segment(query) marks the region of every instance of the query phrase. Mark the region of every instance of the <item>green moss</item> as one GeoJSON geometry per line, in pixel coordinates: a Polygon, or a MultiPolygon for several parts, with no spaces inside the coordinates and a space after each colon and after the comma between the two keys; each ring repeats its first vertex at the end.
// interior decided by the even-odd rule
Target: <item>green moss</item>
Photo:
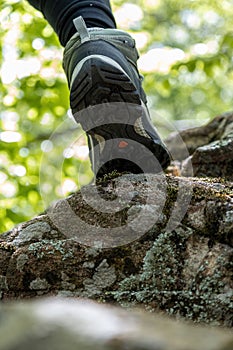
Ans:
{"type": "Polygon", "coordinates": [[[97,179],[96,182],[97,185],[103,185],[103,184],[108,182],[112,180],[125,174],[127,174],[127,172],[125,172],[121,173],[116,170],[115,170],[110,173],[105,174],[103,177],[97,179]]]}

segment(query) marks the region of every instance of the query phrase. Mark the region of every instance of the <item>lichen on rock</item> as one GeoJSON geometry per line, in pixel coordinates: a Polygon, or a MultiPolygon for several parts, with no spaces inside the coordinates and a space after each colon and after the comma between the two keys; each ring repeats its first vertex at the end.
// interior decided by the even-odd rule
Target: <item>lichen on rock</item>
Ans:
{"type": "Polygon", "coordinates": [[[83,283],[85,292],[84,290],[83,296],[92,297],[96,295],[101,295],[103,289],[109,287],[115,282],[117,277],[115,273],[115,267],[113,266],[109,266],[109,265],[106,259],[104,259],[99,265],[96,269],[94,273],[92,278],[85,279],[83,283]]]}
{"type": "Polygon", "coordinates": [[[12,243],[17,246],[20,245],[34,241],[38,241],[38,240],[42,239],[43,235],[44,234],[50,231],[51,229],[50,225],[46,222],[42,221],[38,221],[29,225],[24,228],[20,229],[18,234],[16,238],[14,239],[12,243]]]}
{"type": "MultiPolygon", "coordinates": [[[[190,162],[203,152],[198,164],[193,167],[206,177],[193,177],[172,176],[173,164],[167,174],[157,174],[123,175],[114,173],[98,182],[95,188],[92,184],[53,205],[43,214],[23,224],[0,236],[0,297],[4,300],[31,298],[43,295],[60,295],[77,298],[84,297],[104,302],[119,304],[125,307],[138,306],[155,313],[160,312],[176,317],[209,324],[232,327],[233,323],[233,287],[232,283],[233,259],[233,188],[229,163],[233,163],[230,151],[227,158],[222,150],[230,149],[232,136],[232,113],[224,117],[219,117],[203,129],[188,131],[182,133],[191,154],[190,162]],[[218,174],[219,178],[207,177],[209,164],[205,159],[209,153],[212,158],[211,169],[215,168],[211,176],[218,174]]],[[[176,161],[182,171],[182,156],[176,161]]]]}

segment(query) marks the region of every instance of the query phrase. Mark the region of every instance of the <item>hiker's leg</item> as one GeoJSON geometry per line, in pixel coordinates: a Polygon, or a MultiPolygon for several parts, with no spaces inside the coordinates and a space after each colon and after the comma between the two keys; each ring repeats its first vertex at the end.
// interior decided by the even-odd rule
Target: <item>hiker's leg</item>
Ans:
{"type": "Polygon", "coordinates": [[[41,12],[57,34],[62,45],[65,46],[68,41],[76,31],[76,30],[73,24],[73,19],[82,16],[88,28],[94,27],[107,28],[116,28],[116,24],[112,13],[110,4],[109,0],[38,0],[27,0],[31,5],[41,12]]]}

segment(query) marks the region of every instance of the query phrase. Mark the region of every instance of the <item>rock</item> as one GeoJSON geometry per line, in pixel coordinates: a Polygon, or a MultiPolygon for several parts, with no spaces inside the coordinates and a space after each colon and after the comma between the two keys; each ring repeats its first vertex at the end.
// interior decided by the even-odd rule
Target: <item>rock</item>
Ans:
{"type": "Polygon", "coordinates": [[[29,225],[24,228],[20,229],[17,236],[13,241],[14,245],[18,245],[35,241],[42,238],[43,234],[48,232],[51,230],[50,225],[46,222],[41,221],[37,221],[29,225]]]}
{"type": "Polygon", "coordinates": [[[7,350],[48,350],[52,349],[61,350],[67,349],[72,350],[115,350],[119,349],[136,350],[233,350],[233,335],[228,331],[222,329],[194,326],[169,319],[158,315],[156,316],[140,311],[127,311],[117,308],[98,304],[85,300],[52,298],[33,302],[7,303],[0,307],[0,350],[7,350]]]}
{"type": "MultiPolygon", "coordinates": [[[[83,297],[96,300],[103,303],[113,303],[128,308],[136,306],[155,313],[169,314],[179,319],[191,320],[198,323],[229,327],[233,327],[233,184],[232,180],[233,152],[233,114],[229,113],[218,117],[205,126],[181,132],[184,142],[179,142],[181,135],[171,136],[167,143],[176,157],[167,175],[161,173],[154,175],[129,175],[111,174],[94,185],[85,186],[78,192],[53,204],[45,213],[5,233],[0,236],[0,298],[5,301],[15,299],[31,298],[44,295],[49,296],[83,297]],[[190,177],[178,176],[180,173],[190,177]]],[[[139,336],[136,342],[121,346],[122,334],[110,345],[116,348],[139,349],[154,349],[150,342],[141,344],[139,336]]],[[[193,341],[190,346],[181,348],[188,349],[198,345],[193,341]]],[[[61,343],[71,338],[65,333],[61,343]]],[[[176,343],[172,347],[165,342],[166,348],[175,349],[176,343]]],[[[220,345],[214,348],[217,343],[213,342],[213,349],[221,349],[220,345]]],[[[197,340],[205,342],[205,334],[197,340]]],[[[163,342],[159,346],[155,349],[163,349],[163,342]]],[[[201,342],[198,348],[205,349],[201,342]]],[[[34,306],[27,306],[31,311],[34,306]]],[[[101,350],[106,345],[100,344],[101,350]]]]}
{"type": "Polygon", "coordinates": [[[2,300],[29,298],[44,295],[57,295],[89,298],[103,302],[117,303],[124,307],[138,306],[152,312],[160,312],[172,315],[180,319],[184,318],[190,320],[229,327],[233,326],[233,307],[232,303],[233,289],[232,281],[233,261],[233,203],[232,182],[216,182],[206,179],[174,177],[157,175],[126,175],[122,177],[105,180],[96,186],[92,185],[86,186],[84,190],[59,201],[44,214],[0,236],[0,290],[2,300]],[[129,197],[120,189],[131,188],[129,197]],[[31,234],[33,226],[33,240],[31,234]],[[28,236],[22,233],[29,232],[28,236]]]}
{"type": "Polygon", "coordinates": [[[221,177],[223,177],[229,180],[233,181],[233,132],[232,135],[216,141],[211,142],[207,145],[197,148],[193,154],[191,160],[194,171],[195,176],[221,177]]]}
{"type": "Polygon", "coordinates": [[[206,125],[199,127],[182,131],[178,134],[174,133],[167,138],[166,142],[169,148],[176,156],[176,160],[180,160],[181,174],[187,176],[221,177],[233,181],[233,113],[231,112],[219,116],[215,118],[209,123],[206,125]],[[182,139],[183,143],[179,141],[182,139]],[[189,153],[189,158],[187,154],[187,153],[189,153]]]}

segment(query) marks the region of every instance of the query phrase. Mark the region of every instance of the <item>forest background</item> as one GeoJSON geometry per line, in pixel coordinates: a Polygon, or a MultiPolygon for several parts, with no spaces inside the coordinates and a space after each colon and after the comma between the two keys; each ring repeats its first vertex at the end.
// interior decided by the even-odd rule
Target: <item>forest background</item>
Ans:
{"type": "MultiPolygon", "coordinates": [[[[16,224],[29,219],[44,210],[53,200],[64,197],[93,180],[89,161],[85,135],[79,126],[75,124],[69,110],[69,95],[65,76],[61,64],[63,51],[55,34],[39,12],[34,10],[26,1],[9,0],[1,2],[0,13],[0,74],[1,78],[0,95],[0,232],[9,230],[16,224]]],[[[129,31],[135,39],[140,52],[139,67],[144,77],[144,87],[148,96],[148,102],[153,121],[164,138],[171,132],[204,124],[218,114],[232,110],[233,92],[233,60],[232,56],[233,40],[233,0],[227,0],[178,0],[138,0],[132,1],[112,0],[112,5],[119,28],[129,31]]]]}

